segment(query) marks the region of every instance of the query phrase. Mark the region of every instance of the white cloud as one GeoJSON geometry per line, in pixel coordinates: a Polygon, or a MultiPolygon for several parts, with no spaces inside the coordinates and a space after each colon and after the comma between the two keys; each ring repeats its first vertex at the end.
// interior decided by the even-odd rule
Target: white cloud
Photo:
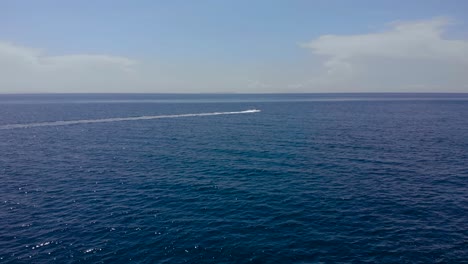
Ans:
{"type": "MultiPolygon", "coordinates": [[[[40,50],[4,42],[0,42],[0,93],[27,93],[54,92],[63,93],[102,92],[185,92],[189,93],[198,92],[254,92],[247,79],[249,69],[241,67],[235,68],[229,65],[205,61],[201,64],[191,61],[185,61],[177,63],[156,63],[150,60],[140,61],[124,57],[104,55],[77,54],[57,56],[51,56],[40,50]]],[[[259,89],[268,89],[265,87],[255,87],[259,89]]],[[[266,90],[258,90],[262,92],[266,90]]]]}
{"type": "Polygon", "coordinates": [[[411,22],[399,22],[390,24],[391,29],[383,32],[355,35],[324,35],[301,46],[311,49],[314,54],[325,58],[323,65],[324,72],[320,75],[315,75],[309,82],[309,87],[318,87],[332,91],[430,91],[461,91],[468,92],[468,78],[466,72],[468,72],[468,40],[455,40],[444,38],[444,31],[449,24],[449,20],[445,18],[436,18],[431,20],[411,22]]]}
{"type": "Polygon", "coordinates": [[[249,83],[247,84],[247,88],[251,89],[251,91],[260,90],[258,89],[262,90],[266,88],[267,89],[272,87],[272,86],[266,83],[256,80],[249,80],[249,83]]]}
{"type": "Polygon", "coordinates": [[[135,82],[137,75],[134,68],[137,63],[133,60],[123,57],[100,55],[79,55],[49,56],[42,51],[8,43],[0,42],[0,92],[75,92],[118,91],[124,89],[135,82]]]}

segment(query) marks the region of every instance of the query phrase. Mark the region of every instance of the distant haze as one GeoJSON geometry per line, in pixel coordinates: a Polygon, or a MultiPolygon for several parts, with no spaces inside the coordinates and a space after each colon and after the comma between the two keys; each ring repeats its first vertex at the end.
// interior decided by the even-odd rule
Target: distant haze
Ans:
{"type": "Polygon", "coordinates": [[[254,1],[195,1],[191,2],[177,1],[75,1],[1,1],[0,9],[0,93],[29,93],[52,92],[62,93],[99,92],[195,93],[202,92],[215,93],[236,92],[240,93],[297,92],[468,92],[468,36],[466,14],[468,4],[462,1],[414,1],[410,4],[400,1],[348,1],[254,1]]]}

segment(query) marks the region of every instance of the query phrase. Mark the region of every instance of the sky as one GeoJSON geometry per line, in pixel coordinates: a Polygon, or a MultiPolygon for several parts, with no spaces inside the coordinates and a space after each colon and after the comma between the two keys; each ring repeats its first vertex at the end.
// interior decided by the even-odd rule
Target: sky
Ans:
{"type": "Polygon", "coordinates": [[[207,0],[191,1],[174,0],[168,1],[148,0],[52,1],[0,0],[0,93],[250,93],[308,93],[363,92],[468,92],[468,1],[434,0],[379,0],[308,0],[207,0]]]}

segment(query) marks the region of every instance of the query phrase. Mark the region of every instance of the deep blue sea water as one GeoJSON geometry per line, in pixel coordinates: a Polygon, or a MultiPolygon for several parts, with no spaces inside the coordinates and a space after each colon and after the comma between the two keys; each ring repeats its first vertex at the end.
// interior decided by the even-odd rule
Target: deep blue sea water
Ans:
{"type": "Polygon", "coordinates": [[[303,94],[259,95],[0,95],[0,263],[210,263],[468,263],[468,94],[303,94]],[[252,113],[58,125],[16,128],[10,124],[34,124],[46,122],[221,112],[235,112],[256,108],[262,112],[252,113]]]}

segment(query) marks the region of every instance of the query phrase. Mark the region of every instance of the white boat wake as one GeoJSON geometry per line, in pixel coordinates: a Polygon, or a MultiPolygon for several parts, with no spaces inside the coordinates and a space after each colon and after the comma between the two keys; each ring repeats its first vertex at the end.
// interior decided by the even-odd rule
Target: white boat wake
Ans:
{"type": "Polygon", "coordinates": [[[168,115],[145,116],[133,117],[123,117],[100,119],[72,120],[68,121],[63,121],[43,122],[37,123],[19,124],[15,124],[1,125],[0,130],[15,129],[50,126],[62,126],[80,124],[102,123],[113,122],[128,121],[147,120],[167,118],[193,117],[205,116],[226,115],[257,113],[261,110],[253,109],[249,110],[232,112],[222,112],[200,113],[168,115]]]}

